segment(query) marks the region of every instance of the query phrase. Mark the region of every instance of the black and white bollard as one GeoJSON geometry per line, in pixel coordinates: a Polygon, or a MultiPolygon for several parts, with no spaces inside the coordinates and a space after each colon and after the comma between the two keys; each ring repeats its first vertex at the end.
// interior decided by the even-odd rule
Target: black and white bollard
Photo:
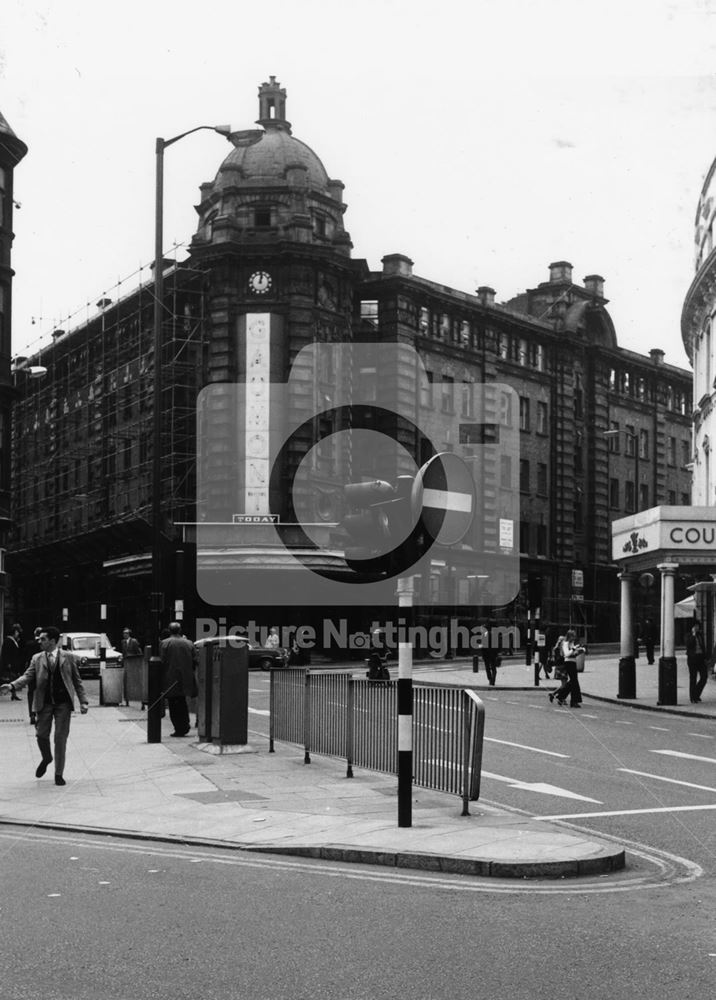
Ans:
{"type": "Polygon", "coordinates": [[[413,628],[413,577],[407,577],[398,579],[398,601],[401,617],[404,617],[406,629],[405,637],[408,641],[399,643],[397,706],[398,716],[398,827],[410,827],[412,823],[412,795],[413,761],[412,717],[413,711],[412,672],[413,650],[412,644],[413,628]]]}

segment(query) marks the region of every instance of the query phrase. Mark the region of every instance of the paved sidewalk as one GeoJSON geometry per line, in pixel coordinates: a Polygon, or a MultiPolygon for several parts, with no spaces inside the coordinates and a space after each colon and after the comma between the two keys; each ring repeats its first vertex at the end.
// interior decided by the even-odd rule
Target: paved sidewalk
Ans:
{"type": "MultiPolygon", "coordinates": [[[[3,764],[0,780],[0,822],[112,833],[185,842],[469,874],[524,877],[584,875],[616,870],[624,865],[623,849],[558,824],[532,820],[476,802],[470,804],[470,816],[462,817],[460,798],[414,787],[413,826],[405,829],[397,826],[397,784],[394,776],[359,770],[348,780],[342,762],[316,756],[305,766],[300,749],[280,744],[270,755],[266,739],[256,737],[243,754],[212,755],[202,751],[191,739],[169,739],[170,724],[165,719],[162,744],[146,743],[146,715],[137,708],[91,707],[87,716],[73,716],[64,789],[54,786],[51,768],[42,780],[33,776],[39,758],[33,728],[27,723],[26,704],[0,697],[0,742],[3,764]]],[[[708,684],[702,704],[656,709],[657,670],[640,662],[637,669],[637,700],[620,704],[699,715],[716,716],[716,683],[708,684]]],[[[473,674],[470,660],[415,666],[415,680],[488,688],[483,670],[473,674]]],[[[617,665],[610,657],[590,659],[581,677],[585,696],[616,701],[617,665]]],[[[498,672],[498,688],[533,688],[533,669],[516,660],[504,664],[498,672]]],[[[685,666],[679,664],[679,699],[689,691],[684,686],[685,666]]],[[[554,683],[541,681],[545,696],[554,683]]]]}

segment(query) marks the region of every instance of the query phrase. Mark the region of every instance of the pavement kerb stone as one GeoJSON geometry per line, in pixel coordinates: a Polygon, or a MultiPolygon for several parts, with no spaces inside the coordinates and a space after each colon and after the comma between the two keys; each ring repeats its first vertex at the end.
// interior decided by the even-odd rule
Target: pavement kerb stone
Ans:
{"type": "Polygon", "coordinates": [[[610,849],[605,843],[601,856],[584,859],[545,861],[495,861],[435,854],[328,845],[314,846],[302,845],[246,844],[218,839],[180,836],[67,823],[7,819],[0,816],[0,826],[30,827],[54,831],[168,844],[187,847],[220,849],[248,853],[303,857],[321,860],[476,876],[502,878],[564,878],[615,872],[625,868],[625,851],[620,848],[610,849]]]}

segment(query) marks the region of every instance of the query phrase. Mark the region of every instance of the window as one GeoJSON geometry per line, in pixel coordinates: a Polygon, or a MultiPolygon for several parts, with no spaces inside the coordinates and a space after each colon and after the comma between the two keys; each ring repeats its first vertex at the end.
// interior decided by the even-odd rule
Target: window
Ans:
{"type": "Polygon", "coordinates": [[[471,334],[470,323],[466,320],[462,320],[460,327],[460,340],[464,346],[469,347],[471,342],[471,334]]]}
{"type": "Polygon", "coordinates": [[[528,459],[520,459],[519,463],[520,477],[520,491],[522,492],[529,493],[530,489],[530,464],[528,459]]]}
{"type": "Polygon", "coordinates": [[[576,419],[581,419],[583,415],[583,396],[582,379],[581,374],[577,373],[575,377],[574,402],[574,415],[576,419]]]}
{"type": "Polygon", "coordinates": [[[449,339],[450,329],[450,318],[446,313],[441,314],[440,322],[439,335],[442,339],[447,340],[449,339]]]}
{"type": "Polygon", "coordinates": [[[519,536],[519,551],[524,554],[528,554],[530,550],[530,524],[526,521],[520,521],[519,536]]]}
{"type": "Polygon", "coordinates": [[[620,483],[618,478],[610,478],[609,491],[609,506],[613,509],[619,509],[620,503],[620,483]]]}
{"type": "MultiPolygon", "coordinates": [[[[318,215],[315,219],[315,234],[321,238],[326,236],[326,220],[324,216],[318,215]]],[[[270,225],[270,214],[269,217],[269,221],[266,225],[270,225]]]]}
{"type": "Polygon", "coordinates": [[[517,359],[520,365],[526,366],[528,364],[529,356],[529,346],[527,340],[521,337],[518,342],[518,354],[517,359]]]}
{"type": "Polygon", "coordinates": [[[519,397],[519,418],[520,422],[519,426],[521,431],[530,431],[530,399],[525,397],[519,397]]]}
{"type": "Polygon", "coordinates": [[[687,493],[681,493],[681,505],[685,506],[689,506],[691,502],[690,495],[687,493]]]}
{"type": "Polygon", "coordinates": [[[682,460],[682,465],[685,466],[691,463],[691,442],[688,440],[681,440],[682,460]]]}
{"type": "Polygon", "coordinates": [[[463,382],[461,394],[461,412],[463,416],[471,418],[474,417],[474,399],[473,384],[469,382],[463,382]]]}
{"type": "Polygon", "coordinates": [[[610,431],[617,433],[611,433],[608,439],[608,449],[611,454],[619,454],[620,450],[620,426],[618,421],[610,421],[610,431]]]}
{"type": "Polygon", "coordinates": [[[547,473],[547,463],[537,463],[537,493],[542,496],[547,496],[547,484],[548,480],[547,473]]]}
{"type": "Polygon", "coordinates": [[[443,413],[454,413],[454,378],[447,376],[443,376],[441,388],[441,409],[443,413]]]}
{"type": "Polygon", "coordinates": [[[649,459],[649,432],[645,429],[639,429],[639,459],[649,459]]]}
{"type": "Polygon", "coordinates": [[[625,455],[632,457],[635,457],[636,453],[636,439],[635,426],[626,423],[625,428],[626,439],[625,444],[625,455]]]}
{"type": "Polygon", "coordinates": [[[671,489],[668,493],[668,497],[667,502],[669,506],[676,506],[676,492],[671,489]]]}
{"type": "Polygon", "coordinates": [[[419,328],[420,332],[427,334],[429,330],[430,322],[430,317],[429,310],[425,307],[421,307],[419,314],[419,328]]]}
{"type": "Polygon", "coordinates": [[[532,344],[531,359],[532,367],[539,371],[544,371],[545,367],[544,351],[543,344],[532,344]]]}
{"type": "Polygon", "coordinates": [[[675,466],[676,464],[676,437],[670,436],[667,442],[667,461],[668,465],[675,466]]]}
{"type": "Polygon", "coordinates": [[[433,405],[433,394],[432,385],[434,378],[433,372],[429,371],[421,372],[420,393],[420,405],[430,409],[433,405]]]}
{"type": "Polygon", "coordinates": [[[542,524],[536,525],[536,554],[542,556],[547,556],[547,531],[546,526],[542,524]]]}
{"type": "Polygon", "coordinates": [[[501,331],[499,334],[498,349],[499,358],[508,359],[509,355],[510,342],[509,337],[506,333],[501,331]]]}
{"type": "Polygon", "coordinates": [[[543,435],[548,435],[548,408],[547,403],[538,401],[537,406],[537,422],[536,429],[538,434],[543,435]]]}
{"type": "Polygon", "coordinates": [[[625,509],[629,512],[634,512],[635,508],[635,484],[631,481],[625,481],[625,509]]]}
{"type": "Polygon", "coordinates": [[[512,395],[508,393],[500,393],[500,406],[499,421],[501,425],[508,427],[512,427],[512,395]]]}
{"type": "Polygon", "coordinates": [[[583,439],[581,433],[577,433],[575,436],[575,473],[583,473],[583,439]]]}
{"type": "Polygon", "coordinates": [[[649,498],[649,489],[648,484],[639,484],[639,510],[646,510],[650,507],[649,498]]]}
{"type": "Polygon", "coordinates": [[[577,499],[574,504],[574,526],[575,530],[581,530],[583,525],[582,504],[581,499],[577,499]]]}
{"type": "Polygon", "coordinates": [[[254,212],[254,226],[257,228],[266,228],[271,226],[271,212],[270,208],[264,208],[256,208],[254,212]]]}
{"type": "Polygon", "coordinates": [[[512,486],[512,461],[511,456],[502,454],[500,457],[500,484],[502,488],[510,489],[512,486]]]}
{"type": "Polygon", "coordinates": [[[361,320],[369,322],[374,326],[378,326],[379,319],[378,304],[377,300],[367,300],[360,303],[360,310],[361,320]]]}

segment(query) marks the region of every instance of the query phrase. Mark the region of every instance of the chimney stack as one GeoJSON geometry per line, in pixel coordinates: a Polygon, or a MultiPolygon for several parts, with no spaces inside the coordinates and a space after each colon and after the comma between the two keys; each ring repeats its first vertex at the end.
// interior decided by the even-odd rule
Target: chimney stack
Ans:
{"type": "Polygon", "coordinates": [[[479,286],[476,291],[480,304],[484,306],[492,306],[495,302],[495,290],[489,286],[479,286]]]}
{"type": "Polygon", "coordinates": [[[549,264],[549,270],[550,274],[549,283],[572,283],[572,273],[573,267],[571,263],[564,261],[559,261],[549,264]]]}
{"type": "Polygon", "coordinates": [[[412,276],[413,261],[405,255],[399,254],[387,254],[381,260],[383,267],[383,275],[395,275],[412,276]]]}
{"type": "Polygon", "coordinates": [[[584,277],[584,286],[587,292],[597,297],[604,297],[604,278],[596,274],[590,275],[584,277]]]}
{"type": "Polygon", "coordinates": [[[650,349],[649,354],[652,360],[656,364],[662,364],[666,353],[662,350],[657,348],[652,348],[654,349],[650,349]]]}

